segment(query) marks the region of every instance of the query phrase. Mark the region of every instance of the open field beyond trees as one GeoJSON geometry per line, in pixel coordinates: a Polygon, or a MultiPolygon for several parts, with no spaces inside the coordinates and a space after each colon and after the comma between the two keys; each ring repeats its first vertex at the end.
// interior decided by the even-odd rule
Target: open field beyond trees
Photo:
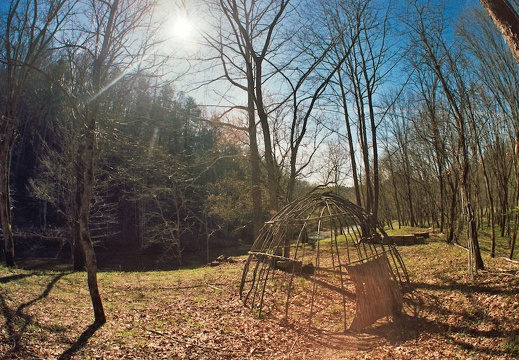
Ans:
{"type": "Polygon", "coordinates": [[[405,294],[404,313],[400,318],[381,320],[366,330],[359,332],[332,331],[308,327],[307,319],[292,318],[288,326],[273,314],[260,319],[242,305],[238,294],[243,262],[186,270],[155,272],[101,272],[98,278],[108,320],[106,324],[98,328],[92,326],[93,316],[84,273],[50,270],[29,270],[0,268],[0,303],[2,327],[0,334],[0,359],[117,359],[126,358],[159,359],[415,359],[513,359],[519,357],[519,265],[499,258],[484,257],[487,269],[479,272],[477,283],[471,284],[466,279],[466,254],[464,249],[446,244],[434,237],[426,244],[399,248],[410,274],[412,291],[405,294]]]}

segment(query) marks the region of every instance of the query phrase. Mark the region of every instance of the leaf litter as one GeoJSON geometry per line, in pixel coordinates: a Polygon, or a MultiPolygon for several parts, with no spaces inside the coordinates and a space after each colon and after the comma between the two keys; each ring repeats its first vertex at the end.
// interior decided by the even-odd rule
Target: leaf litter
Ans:
{"type": "MultiPolygon", "coordinates": [[[[0,359],[315,359],[514,359],[519,357],[519,265],[500,259],[485,258],[486,270],[479,272],[476,283],[470,283],[464,275],[466,264],[464,250],[438,242],[429,244],[398,248],[410,272],[412,290],[404,295],[404,313],[399,317],[380,320],[361,332],[341,331],[326,323],[309,326],[308,319],[297,315],[307,313],[306,309],[295,310],[287,323],[275,310],[260,318],[251,309],[244,307],[239,295],[239,282],[244,263],[238,262],[223,263],[218,266],[176,271],[128,273],[120,272],[99,272],[99,285],[108,322],[89,336],[87,330],[93,319],[84,273],[74,273],[0,268],[0,304],[2,320],[0,331],[0,359]]],[[[333,299],[323,300],[322,308],[331,307],[333,299]]],[[[302,300],[298,307],[311,306],[302,300]]]]}

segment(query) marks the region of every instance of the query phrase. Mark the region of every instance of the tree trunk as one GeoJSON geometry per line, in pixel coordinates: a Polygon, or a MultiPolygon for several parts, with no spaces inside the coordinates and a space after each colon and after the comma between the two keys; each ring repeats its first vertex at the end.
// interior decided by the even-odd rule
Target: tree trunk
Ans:
{"type": "Polygon", "coordinates": [[[476,224],[471,203],[472,202],[470,188],[470,161],[468,151],[468,146],[466,138],[466,120],[461,110],[453,92],[445,78],[437,61],[436,57],[432,56],[435,67],[436,74],[446,95],[448,101],[454,113],[457,127],[458,137],[458,149],[461,154],[461,176],[462,200],[465,205],[465,212],[468,232],[469,262],[469,275],[472,279],[474,274],[479,269],[484,269],[484,267],[480,251],[476,224]]]}
{"type": "Polygon", "coordinates": [[[269,122],[268,115],[265,110],[265,105],[263,101],[262,84],[263,79],[262,70],[262,65],[263,57],[257,57],[255,63],[254,76],[255,82],[250,89],[255,89],[254,98],[259,121],[262,129],[265,151],[265,162],[267,173],[267,184],[269,203],[269,211],[273,214],[278,211],[278,184],[276,164],[273,149],[269,122]]]}
{"type": "MultiPolygon", "coordinates": [[[[84,178],[84,161],[83,157],[84,153],[83,148],[84,144],[80,144],[75,163],[76,182],[75,195],[75,206],[73,209],[73,217],[70,223],[71,238],[73,271],[82,271],[86,270],[86,264],[85,253],[83,249],[83,245],[81,240],[80,209],[82,203],[84,178]]],[[[80,136],[80,141],[84,141],[84,137],[80,136]]]]}
{"type": "Polygon", "coordinates": [[[453,243],[454,239],[455,226],[456,222],[455,217],[456,219],[455,213],[457,200],[458,182],[454,179],[450,178],[449,184],[451,189],[451,200],[449,210],[448,225],[449,225],[446,238],[446,242],[449,244],[453,243]]]}
{"type": "Polygon", "coordinates": [[[392,184],[395,203],[397,215],[398,227],[400,229],[402,225],[402,219],[401,208],[398,193],[398,189],[396,181],[396,175],[394,171],[393,160],[392,162],[392,157],[388,150],[387,154],[389,162],[389,167],[391,180],[392,184]]]}
{"type": "Polygon", "coordinates": [[[466,141],[465,123],[459,112],[457,112],[457,119],[459,138],[459,145],[462,154],[461,171],[462,175],[461,180],[462,194],[464,198],[462,200],[465,205],[465,210],[467,222],[469,257],[469,276],[472,280],[477,270],[484,269],[484,265],[482,259],[479,246],[477,229],[477,225],[475,220],[469,184],[469,166],[468,147],[466,141]]]}
{"type": "Polygon", "coordinates": [[[508,0],[480,0],[483,7],[488,13],[498,28],[518,64],[519,64],[519,17],[508,0]]]}
{"type": "Polygon", "coordinates": [[[70,227],[71,231],[71,243],[72,249],[73,271],[76,272],[83,271],[86,269],[86,265],[85,254],[83,250],[83,246],[81,242],[79,219],[77,216],[72,223],[70,227]]]}
{"type": "MultiPolygon", "coordinates": [[[[249,145],[251,169],[251,178],[252,212],[252,220],[254,241],[257,238],[263,225],[263,210],[261,186],[261,160],[257,140],[257,131],[255,115],[255,110],[254,95],[249,89],[248,94],[248,127],[249,145]]],[[[252,67],[249,64],[247,69],[248,83],[248,88],[250,89],[254,87],[252,67]]]]}
{"type": "Polygon", "coordinates": [[[495,227],[495,221],[494,210],[493,197],[491,194],[491,189],[488,189],[489,195],[490,211],[489,215],[490,215],[491,236],[491,258],[495,257],[496,240],[495,227]]]}
{"type": "Polygon", "coordinates": [[[97,267],[96,256],[90,236],[90,232],[88,224],[88,214],[85,215],[85,212],[89,211],[90,206],[84,206],[82,212],[80,223],[81,242],[85,256],[87,272],[87,281],[94,312],[94,323],[98,325],[104,324],[106,321],[106,317],[104,311],[102,301],[99,292],[97,278],[97,267]]]}
{"type": "Polygon", "coordinates": [[[348,142],[350,159],[351,166],[352,170],[352,174],[356,199],[356,205],[362,207],[362,201],[357,170],[355,155],[356,154],[351,127],[350,118],[348,108],[348,103],[341,74],[340,70],[337,71],[341,96],[342,105],[347,133],[348,142]]]}
{"type": "Polygon", "coordinates": [[[287,200],[289,203],[294,200],[294,196],[296,181],[296,157],[297,153],[296,153],[294,148],[292,148],[293,151],[290,158],[290,170],[288,187],[287,196],[287,200]]]}
{"type": "Polygon", "coordinates": [[[443,234],[445,227],[445,185],[443,169],[443,165],[438,166],[438,174],[439,190],[440,194],[439,207],[438,212],[439,210],[439,232],[443,234]]]}
{"type": "MultiPolygon", "coordinates": [[[[516,177],[518,187],[516,191],[516,197],[515,201],[517,206],[519,206],[519,130],[516,130],[515,139],[515,151],[516,165],[517,179],[516,177]]],[[[510,246],[510,254],[509,258],[512,260],[513,258],[515,247],[518,229],[518,220],[519,222],[517,211],[515,214],[515,225],[513,235],[510,246]]],[[[516,206],[516,211],[518,209],[516,206]]]]}
{"type": "Polygon", "coordinates": [[[90,234],[89,221],[89,217],[94,188],[94,160],[96,137],[97,117],[99,112],[100,104],[101,85],[104,78],[104,71],[105,63],[108,58],[112,38],[116,24],[116,15],[118,11],[119,0],[116,0],[109,6],[110,10],[106,26],[103,32],[103,40],[98,56],[93,60],[92,67],[92,88],[93,92],[92,97],[84,110],[83,119],[84,132],[82,138],[84,143],[79,147],[78,174],[77,199],[79,202],[77,205],[80,239],[85,256],[87,272],[87,278],[89,290],[94,312],[95,324],[104,324],[106,319],[97,283],[97,265],[96,256],[90,234]]]}
{"type": "MultiPolygon", "coordinates": [[[[467,218],[468,236],[469,262],[469,276],[472,281],[476,272],[477,274],[477,270],[484,270],[484,264],[481,256],[481,252],[479,246],[478,236],[477,229],[477,225],[474,216],[474,212],[471,206],[470,201],[467,200],[465,210],[467,218]]],[[[462,184],[465,201],[468,195],[466,188],[462,184]]]]}
{"type": "MultiPolygon", "coordinates": [[[[436,112],[437,111],[436,106],[437,103],[435,93],[431,91],[431,97],[426,100],[427,110],[429,114],[433,136],[433,146],[434,148],[436,165],[438,169],[439,196],[440,196],[438,209],[439,213],[439,232],[443,233],[445,230],[445,188],[444,153],[443,149],[444,139],[440,136],[438,120],[436,112]]],[[[437,88],[435,83],[433,88],[433,89],[437,88]]]]}
{"type": "Polygon", "coordinates": [[[365,110],[365,104],[362,95],[362,91],[359,79],[356,79],[354,95],[355,95],[355,104],[357,111],[358,120],[359,138],[364,168],[366,193],[365,208],[368,213],[372,213],[373,209],[373,199],[371,179],[371,169],[369,155],[369,147],[367,137],[366,117],[365,110]]]}
{"type": "Polygon", "coordinates": [[[366,84],[366,89],[368,104],[368,109],[370,124],[373,167],[373,180],[372,203],[372,215],[375,222],[378,222],[378,215],[380,186],[379,171],[378,155],[377,132],[377,127],[375,117],[375,112],[373,102],[373,85],[367,73],[367,65],[363,65],[363,73],[365,78],[366,84]]]}
{"type": "MultiPolygon", "coordinates": [[[[481,161],[484,179],[485,181],[485,187],[489,203],[490,210],[490,214],[491,236],[491,257],[494,258],[495,254],[496,242],[494,208],[494,201],[491,187],[490,182],[490,178],[486,164],[486,161],[484,157],[484,153],[482,149],[481,144],[476,134],[476,127],[473,118],[470,123],[473,131],[476,143],[476,147],[481,161]]],[[[483,213],[481,216],[481,222],[483,222],[483,213]]]]}
{"type": "Polygon", "coordinates": [[[404,139],[403,144],[401,144],[403,155],[404,174],[405,180],[408,205],[410,226],[415,227],[416,225],[415,210],[414,210],[412,193],[411,180],[411,166],[409,162],[409,158],[407,148],[408,144],[407,139],[407,133],[404,139]]]}
{"type": "Polygon", "coordinates": [[[83,138],[84,144],[78,156],[82,157],[80,164],[81,168],[78,174],[78,210],[79,239],[84,253],[84,257],[87,271],[87,279],[89,290],[94,312],[95,324],[104,324],[106,319],[97,283],[97,265],[96,256],[90,234],[89,221],[90,208],[93,195],[94,183],[94,154],[95,140],[96,118],[95,114],[97,113],[99,104],[97,99],[94,99],[91,111],[87,106],[86,113],[86,118],[88,122],[83,138]]]}
{"type": "Polygon", "coordinates": [[[4,252],[6,264],[7,267],[14,267],[15,265],[14,239],[12,231],[11,220],[10,184],[9,183],[11,158],[11,151],[12,141],[14,134],[14,121],[12,116],[2,116],[1,131],[2,141],[0,145],[0,220],[2,228],[2,232],[4,243],[4,252]]]}
{"type": "Polygon", "coordinates": [[[515,219],[515,224],[514,231],[512,237],[510,246],[510,250],[509,259],[512,260],[514,255],[515,246],[517,237],[518,227],[518,216],[516,212],[515,219]]]}

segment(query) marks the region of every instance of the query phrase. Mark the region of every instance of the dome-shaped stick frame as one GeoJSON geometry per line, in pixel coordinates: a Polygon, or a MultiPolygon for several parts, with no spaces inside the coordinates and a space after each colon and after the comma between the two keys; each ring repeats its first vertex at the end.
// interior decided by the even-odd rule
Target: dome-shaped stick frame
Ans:
{"type": "MultiPolygon", "coordinates": [[[[310,325],[313,318],[325,327],[337,326],[337,318],[341,319],[345,331],[349,324],[357,329],[366,325],[351,324],[356,303],[357,317],[360,311],[372,307],[365,301],[359,309],[359,299],[371,297],[372,301],[384,303],[390,313],[395,309],[394,302],[385,300],[393,297],[398,298],[394,290],[395,286],[382,284],[398,284],[402,287],[409,283],[407,270],[396,248],[384,231],[366,211],[351,202],[331,193],[312,193],[305,197],[290,203],[265,224],[251,249],[243,271],[240,294],[245,305],[257,310],[259,317],[266,311],[280,313],[286,322],[292,309],[298,314],[306,312],[310,325]],[[371,264],[383,264],[382,268],[366,272],[365,268],[371,264]],[[381,283],[381,277],[388,278],[381,283]],[[362,291],[364,295],[360,296],[357,292],[362,291]],[[388,291],[379,291],[387,287],[388,291]]],[[[368,310],[374,316],[379,316],[384,312],[368,310]]]]}

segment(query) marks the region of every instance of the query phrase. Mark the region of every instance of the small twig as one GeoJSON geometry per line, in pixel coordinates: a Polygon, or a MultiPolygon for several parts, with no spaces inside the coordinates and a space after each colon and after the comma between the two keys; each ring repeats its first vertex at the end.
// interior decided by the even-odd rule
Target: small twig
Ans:
{"type": "Polygon", "coordinates": [[[297,335],[292,345],[291,346],[288,356],[289,359],[291,359],[291,356],[295,346],[299,339],[299,335],[297,335]]]}
{"type": "Polygon", "coordinates": [[[153,330],[147,329],[145,330],[148,331],[148,332],[162,336],[166,336],[166,334],[153,330]]]}
{"type": "Polygon", "coordinates": [[[208,287],[214,290],[219,291],[223,291],[222,289],[217,287],[210,284],[207,284],[208,287]]]}
{"type": "Polygon", "coordinates": [[[455,242],[452,244],[464,250],[468,251],[470,250],[466,247],[455,242]]]}
{"type": "Polygon", "coordinates": [[[509,262],[511,262],[515,264],[519,264],[519,261],[514,260],[504,257],[500,257],[498,258],[503,259],[509,262]]]}

